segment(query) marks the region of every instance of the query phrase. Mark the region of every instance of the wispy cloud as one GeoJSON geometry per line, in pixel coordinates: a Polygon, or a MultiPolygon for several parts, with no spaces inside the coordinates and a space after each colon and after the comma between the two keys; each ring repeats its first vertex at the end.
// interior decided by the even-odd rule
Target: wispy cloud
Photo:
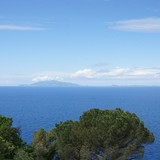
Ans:
{"type": "MultiPolygon", "coordinates": [[[[42,75],[40,76],[36,76],[33,78],[32,79],[33,82],[48,81],[51,80],[61,80],[63,79],[58,76],[60,75],[42,75]]],[[[63,77],[63,76],[62,75],[62,77],[63,77]]]]}
{"type": "Polygon", "coordinates": [[[91,68],[89,68],[78,70],[74,72],[53,72],[47,73],[47,72],[43,74],[36,75],[32,78],[32,82],[37,82],[47,80],[57,80],[71,82],[80,84],[85,85],[104,85],[102,86],[115,84],[120,85],[159,85],[160,83],[160,69],[159,67],[155,68],[142,68],[136,67],[132,68],[126,67],[116,67],[114,68],[106,68],[98,70],[91,68]]]}
{"type": "Polygon", "coordinates": [[[108,28],[113,29],[127,31],[131,31],[148,32],[160,32],[160,18],[146,18],[142,19],[132,19],[121,21],[119,21],[107,23],[108,28]]]}
{"type": "Polygon", "coordinates": [[[0,28],[0,30],[12,30],[25,31],[37,31],[44,30],[44,28],[34,27],[30,26],[26,26],[12,25],[2,25],[1,23],[0,28]]]}
{"type": "Polygon", "coordinates": [[[55,72],[53,71],[40,73],[29,75],[14,74],[6,75],[1,75],[0,80],[0,85],[10,85],[25,84],[25,83],[29,84],[35,82],[50,80],[56,80],[70,82],[76,83],[84,85],[104,85],[102,86],[115,84],[122,85],[160,85],[160,67],[146,68],[142,68],[136,67],[132,68],[126,67],[115,67],[113,68],[106,68],[97,70],[94,68],[88,68],[79,70],[72,72],[55,72]]]}
{"type": "Polygon", "coordinates": [[[44,81],[48,80],[52,80],[52,78],[51,77],[47,75],[44,75],[42,76],[35,77],[31,80],[34,82],[44,81]]]}
{"type": "Polygon", "coordinates": [[[160,78],[160,68],[131,68],[115,67],[117,68],[105,69],[96,71],[96,70],[89,69],[85,69],[77,71],[74,73],[72,73],[72,77],[75,78],[82,78],[103,79],[139,79],[144,78],[142,79],[152,78],[150,79],[156,78],[160,78]]]}
{"type": "Polygon", "coordinates": [[[68,79],[72,80],[79,79],[93,79],[97,80],[104,79],[159,79],[160,77],[160,68],[142,68],[134,67],[136,68],[114,67],[116,68],[100,69],[102,70],[88,69],[90,68],[78,70],[74,72],[52,72],[42,74],[38,75],[38,74],[33,77],[32,80],[34,82],[42,81],[47,80],[64,80],[68,79]]]}
{"type": "Polygon", "coordinates": [[[81,69],[83,70],[79,70],[71,74],[71,77],[76,78],[84,78],[82,77],[89,78],[94,78],[94,77],[96,73],[96,72],[91,69],[81,69]]]}

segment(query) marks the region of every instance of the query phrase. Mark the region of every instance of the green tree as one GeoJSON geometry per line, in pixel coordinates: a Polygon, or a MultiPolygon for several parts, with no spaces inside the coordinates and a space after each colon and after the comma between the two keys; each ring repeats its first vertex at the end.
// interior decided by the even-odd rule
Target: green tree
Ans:
{"type": "Polygon", "coordinates": [[[13,159],[14,155],[18,148],[22,147],[24,144],[20,136],[19,129],[14,127],[12,127],[12,119],[10,118],[5,117],[1,115],[0,116],[0,159],[13,159]]]}
{"type": "Polygon", "coordinates": [[[56,150],[61,160],[72,160],[70,159],[79,160],[85,160],[83,159],[89,160],[93,158],[100,159],[114,160],[137,159],[143,157],[144,151],[144,144],[148,144],[154,142],[154,137],[152,133],[148,129],[144,127],[144,123],[134,114],[128,112],[124,112],[124,111],[120,109],[110,110],[105,110],[93,109],[86,112],[81,116],[79,121],[68,121],[61,123],[57,124],[54,130],[54,142],[56,146],[56,150]]]}
{"type": "Polygon", "coordinates": [[[30,154],[23,149],[18,149],[14,157],[14,160],[34,160],[33,156],[34,155],[30,154]]]}
{"type": "Polygon", "coordinates": [[[54,148],[54,140],[53,138],[54,134],[53,132],[55,131],[51,130],[51,131],[47,133],[44,129],[39,129],[41,130],[36,131],[33,136],[32,142],[32,146],[34,150],[34,153],[35,159],[40,160],[45,160],[52,159],[54,154],[55,149],[54,148]]]}

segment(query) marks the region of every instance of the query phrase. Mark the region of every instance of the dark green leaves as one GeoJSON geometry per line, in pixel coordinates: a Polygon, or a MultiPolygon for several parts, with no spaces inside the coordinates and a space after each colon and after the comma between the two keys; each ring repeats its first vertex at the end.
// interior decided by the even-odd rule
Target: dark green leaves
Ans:
{"type": "Polygon", "coordinates": [[[125,112],[119,108],[114,110],[105,110],[93,109],[86,112],[81,116],[79,122],[70,121],[62,122],[56,125],[54,131],[56,151],[61,159],[67,160],[72,159],[78,160],[82,159],[90,159],[94,157],[107,159],[112,160],[120,160],[137,158],[142,157],[144,152],[144,148],[143,144],[153,143],[154,137],[152,133],[148,129],[144,127],[144,125],[136,115],[128,112],[125,112]]]}
{"type": "Polygon", "coordinates": [[[0,116],[0,157],[3,157],[3,159],[10,159],[10,158],[12,159],[15,154],[16,150],[23,145],[22,141],[19,134],[19,129],[14,127],[12,127],[12,119],[10,118],[5,117],[1,115],[0,116]]]}

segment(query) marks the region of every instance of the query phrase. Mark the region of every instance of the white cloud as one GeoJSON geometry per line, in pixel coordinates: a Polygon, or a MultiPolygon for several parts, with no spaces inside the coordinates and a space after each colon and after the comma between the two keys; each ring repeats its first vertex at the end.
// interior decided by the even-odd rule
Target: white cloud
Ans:
{"type": "Polygon", "coordinates": [[[158,76],[160,72],[160,68],[135,68],[137,69],[133,69],[127,74],[130,76],[135,76],[139,77],[140,76],[148,76],[146,77],[152,76],[150,77],[154,76],[152,77],[157,77],[157,74],[158,76]]]}
{"type": "Polygon", "coordinates": [[[94,71],[90,69],[82,69],[84,70],[79,70],[72,74],[71,77],[76,78],[93,78],[95,75],[95,71],[94,71]]]}
{"type": "Polygon", "coordinates": [[[112,76],[110,77],[115,76],[122,76],[127,73],[130,69],[129,68],[125,68],[118,67],[110,69],[99,71],[98,70],[98,75],[101,76],[109,76],[107,77],[112,76]]]}
{"type": "Polygon", "coordinates": [[[46,75],[44,76],[35,77],[31,80],[34,82],[44,81],[48,80],[52,80],[51,77],[50,77],[46,75]]]}
{"type": "Polygon", "coordinates": [[[113,29],[119,30],[130,31],[148,32],[159,32],[160,30],[160,18],[146,18],[142,19],[133,19],[121,21],[111,22],[112,23],[107,23],[108,28],[113,29]]]}
{"type": "Polygon", "coordinates": [[[115,68],[105,71],[98,73],[99,75],[99,77],[104,78],[112,78],[125,79],[123,78],[128,79],[139,79],[143,78],[147,79],[149,78],[153,79],[155,77],[159,77],[160,72],[160,68],[124,68],[118,67],[116,68],[115,68]]]}
{"type": "Polygon", "coordinates": [[[0,25],[0,30],[13,30],[26,31],[37,31],[44,30],[44,28],[35,27],[29,26],[25,26],[11,25],[0,25]]]}
{"type": "Polygon", "coordinates": [[[77,78],[100,79],[141,79],[141,78],[145,79],[149,78],[151,79],[156,78],[160,78],[160,68],[130,68],[116,67],[114,68],[99,70],[85,69],[77,71],[74,73],[72,73],[72,78],[77,78]]]}
{"type": "Polygon", "coordinates": [[[50,80],[56,80],[70,82],[77,83],[83,85],[100,85],[102,86],[115,84],[118,85],[160,85],[160,67],[148,68],[141,68],[136,67],[132,68],[126,67],[116,67],[112,68],[105,68],[102,70],[87,68],[89,69],[84,69],[73,72],[47,72],[39,73],[31,75],[17,74],[1,75],[0,80],[0,85],[12,85],[25,84],[29,84],[35,82],[50,80]]]}
{"type": "Polygon", "coordinates": [[[113,68],[109,68],[101,70],[87,69],[77,70],[79,71],[65,73],[61,72],[51,72],[38,75],[34,76],[34,78],[32,78],[32,81],[35,82],[49,80],[61,80],[63,81],[68,80],[70,81],[75,80],[86,79],[91,80],[91,79],[96,81],[97,80],[104,80],[104,79],[108,80],[119,79],[119,80],[124,79],[130,79],[128,80],[135,79],[159,79],[160,77],[160,68],[138,68],[120,67],[117,67],[113,68]]]}
{"type": "Polygon", "coordinates": [[[39,75],[41,76],[36,76],[33,78],[32,79],[33,82],[48,81],[51,80],[62,80],[62,78],[60,78],[64,76],[61,76],[61,77],[58,75],[39,75]]]}

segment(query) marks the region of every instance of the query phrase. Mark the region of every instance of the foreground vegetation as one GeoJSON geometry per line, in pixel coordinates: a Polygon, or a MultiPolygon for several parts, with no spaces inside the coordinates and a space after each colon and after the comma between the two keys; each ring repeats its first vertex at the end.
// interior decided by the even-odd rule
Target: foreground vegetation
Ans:
{"type": "Polygon", "coordinates": [[[144,123],[134,114],[129,113],[124,111],[120,109],[111,110],[107,110],[91,109],[83,114],[78,121],[73,121],[69,120],[65,122],[61,122],[57,124],[54,128],[47,132],[43,129],[38,130],[34,133],[31,146],[29,146],[21,140],[19,133],[19,129],[12,127],[12,119],[0,115],[0,159],[5,160],[9,159],[20,160],[75,160],[125,160],[138,159],[143,157],[144,151],[144,144],[151,144],[154,140],[154,136],[148,129],[144,127],[144,123]]]}

